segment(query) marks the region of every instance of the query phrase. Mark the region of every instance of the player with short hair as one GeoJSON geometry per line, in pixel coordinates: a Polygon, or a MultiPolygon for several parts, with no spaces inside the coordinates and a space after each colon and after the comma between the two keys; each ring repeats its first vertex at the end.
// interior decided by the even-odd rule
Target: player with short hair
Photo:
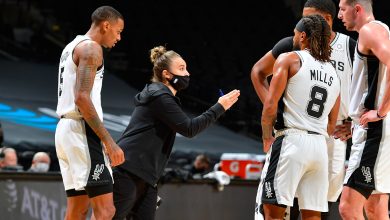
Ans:
{"type": "Polygon", "coordinates": [[[370,219],[389,219],[387,209],[388,193],[390,193],[390,177],[388,173],[390,169],[390,150],[388,129],[390,122],[386,116],[390,109],[390,86],[389,82],[390,52],[390,32],[387,25],[379,21],[375,20],[371,0],[340,0],[339,6],[340,8],[338,16],[342,21],[347,30],[359,32],[359,37],[355,54],[349,114],[353,121],[353,132],[351,152],[339,208],[342,219],[364,219],[363,212],[363,207],[373,210],[377,210],[376,215],[372,216],[368,213],[370,219]],[[367,199],[372,201],[368,208],[365,204],[367,199]]]}
{"type": "Polygon", "coordinates": [[[90,204],[92,205],[94,217],[98,219],[111,219],[116,211],[113,202],[113,183],[110,162],[112,166],[120,165],[124,160],[124,153],[115,142],[103,125],[103,113],[101,105],[101,92],[104,69],[102,46],[110,49],[121,39],[120,35],[124,27],[124,19],[118,11],[109,6],[103,6],[96,9],[91,16],[92,24],[86,35],[79,35],[65,47],[61,55],[59,66],[57,115],[61,118],[58,123],[55,136],[56,150],[67,197],[67,207],[65,219],[85,219],[90,204]]]}

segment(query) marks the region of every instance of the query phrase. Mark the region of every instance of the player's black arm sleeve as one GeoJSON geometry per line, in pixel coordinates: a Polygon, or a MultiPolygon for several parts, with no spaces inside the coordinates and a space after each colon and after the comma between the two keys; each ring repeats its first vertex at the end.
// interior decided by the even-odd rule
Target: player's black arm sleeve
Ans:
{"type": "Polygon", "coordinates": [[[194,118],[190,118],[184,113],[182,109],[173,97],[169,95],[165,94],[155,99],[151,104],[155,115],[162,121],[170,127],[175,131],[182,135],[186,137],[193,137],[208,127],[220,117],[225,111],[221,104],[217,103],[211,107],[206,111],[200,115],[194,118]]]}
{"type": "Polygon", "coordinates": [[[274,58],[277,59],[280,54],[293,51],[293,36],[289,36],[291,37],[286,37],[282,39],[277,43],[276,43],[271,52],[274,58]]]}

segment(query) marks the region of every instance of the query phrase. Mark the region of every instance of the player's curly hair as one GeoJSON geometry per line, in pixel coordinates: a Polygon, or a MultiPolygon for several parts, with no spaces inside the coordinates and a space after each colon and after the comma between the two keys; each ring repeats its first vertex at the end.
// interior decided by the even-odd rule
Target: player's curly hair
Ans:
{"type": "Polygon", "coordinates": [[[308,38],[310,49],[310,54],[316,59],[323,62],[329,62],[332,49],[330,45],[331,30],[328,24],[322,16],[318,15],[308,15],[310,16],[302,17],[302,21],[306,28],[309,33],[306,33],[308,38]]]}
{"type": "Polygon", "coordinates": [[[181,57],[179,54],[172,50],[168,50],[163,46],[157,46],[150,50],[150,59],[153,65],[153,75],[151,81],[154,82],[164,82],[164,77],[163,79],[162,74],[163,70],[169,70],[173,59],[177,57],[181,57]]]}

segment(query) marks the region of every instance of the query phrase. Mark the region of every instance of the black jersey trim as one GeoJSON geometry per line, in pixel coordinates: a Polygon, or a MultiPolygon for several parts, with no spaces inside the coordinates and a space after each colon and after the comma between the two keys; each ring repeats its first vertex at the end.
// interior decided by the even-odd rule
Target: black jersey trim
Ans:
{"type": "Polygon", "coordinates": [[[378,58],[374,55],[368,55],[363,53],[359,51],[358,44],[359,41],[357,41],[356,44],[356,50],[357,54],[361,57],[364,57],[370,59],[374,58],[376,59],[378,58]]]}
{"type": "Polygon", "coordinates": [[[277,205],[278,203],[276,196],[275,190],[274,186],[276,173],[279,160],[280,159],[281,149],[283,145],[283,141],[285,137],[284,135],[281,136],[276,138],[273,144],[272,145],[271,151],[271,155],[266,176],[264,179],[262,188],[262,197],[261,199],[263,204],[272,204],[277,205]]]}
{"type": "Polygon", "coordinates": [[[355,40],[349,36],[347,36],[347,40],[346,42],[348,50],[347,51],[348,55],[348,59],[350,63],[351,68],[352,68],[354,60],[355,52],[356,48],[356,44],[357,45],[355,40]]]}

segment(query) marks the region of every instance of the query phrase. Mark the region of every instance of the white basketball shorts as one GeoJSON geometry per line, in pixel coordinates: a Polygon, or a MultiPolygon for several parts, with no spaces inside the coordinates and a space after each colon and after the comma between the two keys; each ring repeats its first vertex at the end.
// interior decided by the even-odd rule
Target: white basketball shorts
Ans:
{"type": "Polygon", "coordinates": [[[390,177],[389,173],[390,169],[390,127],[389,118],[375,122],[369,123],[367,128],[357,125],[354,126],[352,141],[351,154],[350,156],[344,184],[358,191],[367,198],[374,190],[374,193],[390,193],[390,177]]]}
{"type": "Polygon", "coordinates": [[[91,197],[107,193],[112,192],[112,186],[113,182],[112,177],[112,173],[108,158],[105,154],[101,143],[98,137],[83,119],[78,120],[72,119],[62,118],[58,123],[56,130],[55,139],[56,150],[64,185],[67,192],[68,196],[75,196],[68,192],[85,191],[91,197]]]}
{"type": "Polygon", "coordinates": [[[262,204],[270,204],[288,206],[292,206],[295,195],[297,195],[300,209],[310,210],[324,212],[328,211],[327,197],[328,191],[328,160],[326,139],[323,135],[313,134],[303,131],[304,132],[290,133],[277,137],[271,148],[271,153],[269,161],[266,161],[267,171],[265,178],[261,180],[262,186],[261,194],[262,204]]]}

